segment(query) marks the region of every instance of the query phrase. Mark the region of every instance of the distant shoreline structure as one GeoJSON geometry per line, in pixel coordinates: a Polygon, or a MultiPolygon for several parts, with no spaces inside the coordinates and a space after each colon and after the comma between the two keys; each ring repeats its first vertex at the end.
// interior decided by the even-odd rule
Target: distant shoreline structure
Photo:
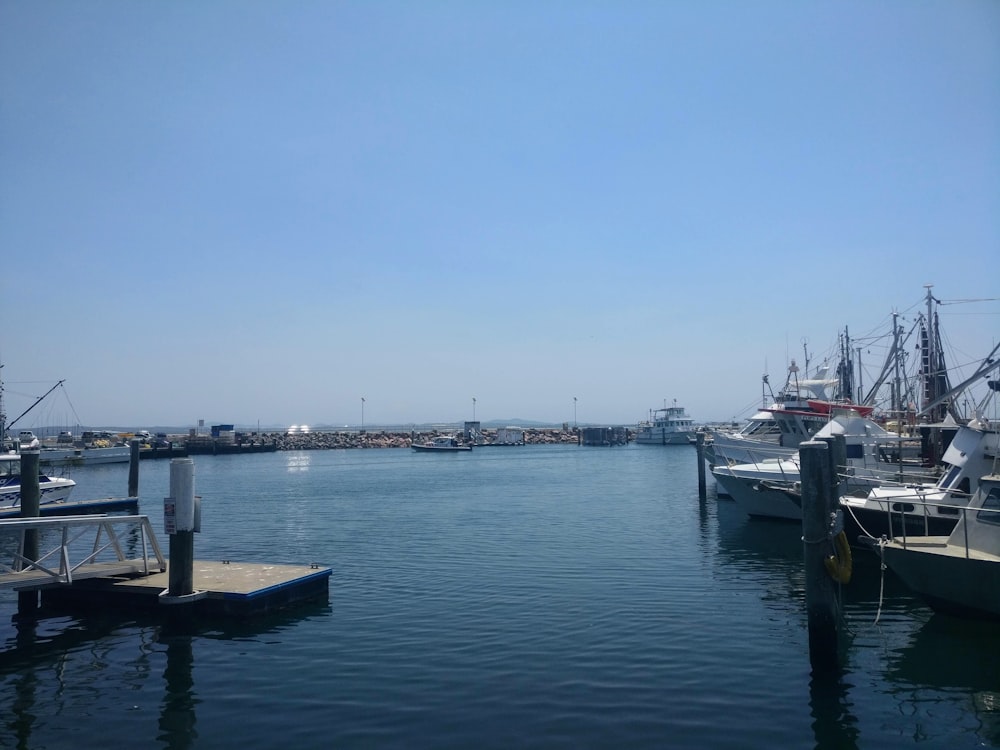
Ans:
{"type": "MultiPolygon", "coordinates": [[[[276,443],[278,451],[340,449],[359,448],[396,448],[409,447],[414,443],[425,442],[443,434],[462,434],[461,426],[445,426],[440,429],[407,430],[371,429],[359,430],[311,430],[307,432],[271,432],[249,433],[242,435],[242,439],[276,443]]],[[[565,430],[559,427],[547,428],[518,428],[523,440],[518,444],[575,444],[579,442],[579,430],[571,427],[565,430]]],[[[476,439],[467,440],[470,444],[480,447],[510,445],[514,443],[496,442],[499,428],[483,428],[476,439]]]]}

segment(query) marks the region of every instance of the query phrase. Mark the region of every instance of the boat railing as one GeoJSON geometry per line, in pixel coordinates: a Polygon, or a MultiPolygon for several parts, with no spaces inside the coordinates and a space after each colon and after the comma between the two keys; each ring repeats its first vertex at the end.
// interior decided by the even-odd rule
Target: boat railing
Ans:
{"type": "Polygon", "coordinates": [[[772,448],[761,446],[748,447],[744,446],[733,446],[733,453],[728,452],[727,446],[715,444],[714,448],[716,463],[732,465],[739,464],[753,465],[757,467],[761,465],[769,465],[784,459],[793,461],[798,458],[796,454],[787,452],[788,450],[776,445],[772,448]]]}
{"type": "Polygon", "coordinates": [[[752,465],[759,470],[761,469],[770,470],[777,467],[783,475],[785,472],[785,464],[789,463],[795,467],[795,472],[798,473],[798,462],[799,458],[797,453],[791,454],[779,450],[769,451],[765,448],[748,450],[747,453],[749,460],[743,463],[752,465]]]}
{"type": "MultiPolygon", "coordinates": [[[[908,546],[907,523],[907,516],[912,517],[915,512],[919,510],[923,525],[923,534],[915,537],[925,541],[929,533],[929,527],[932,509],[939,509],[938,515],[957,516],[956,523],[962,520],[965,539],[965,555],[969,557],[968,536],[968,525],[964,520],[969,509],[968,504],[958,504],[954,502],[939,502],[926,499],[922,494],[915,492],[914,495],[902,495],[889,498],[880,498],[879,502],[885,504],[891,541],[898,541],[904,549],[908,546]],[[900,531],[898,539],[893,531],[895,529],[894,518],[898,519],[900,531]]],[[[968,501],[970,496],[963,493],[958,493],[968,501]]]]}
{"type": "Polygon", "coordinates": [[[166,562],[147,515],[87,515],[52,518],[25,518],[0,520],[0,549],[5,553],[0,562],[0,588],[37,588],[51,585],[70,584],[80,579],[112,575],[148,575],[166,570],[166,562]],[[26,534],[30,529],[38,532],[38,559],[28,559],[25,548],[26,534]]]}

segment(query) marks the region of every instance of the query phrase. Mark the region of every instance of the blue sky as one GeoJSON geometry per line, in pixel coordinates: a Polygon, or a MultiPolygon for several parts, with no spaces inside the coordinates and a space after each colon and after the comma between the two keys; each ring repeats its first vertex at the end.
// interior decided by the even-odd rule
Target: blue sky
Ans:
{"type": "MultiPolygon", "coordinates": [[[[892,311],[911,316],[922,309],[926,283],[941,301],[988,300],[940,307],[951,362],[969,367],[1000,339],[1000,4],[987,0],[823,2],[341,2],[216,0],[208,2],[0,2],[0,313],[5,321],[0,347],[9,416],[61,378],[71,407],[43,418],[94,425],[351,423],[379,424],[471,419],[475,397],[477,419],[574,420],[591,423],[632,423],[673,398],[700,421],[738,417],[759,400],[761,373],[778,382],[806,339],[816,361],[831,351],[845,325],[855,337],[887,333],[892,311]]],[[[878,370],[886,348],[865,342],[864,369],[878,370]]]]}

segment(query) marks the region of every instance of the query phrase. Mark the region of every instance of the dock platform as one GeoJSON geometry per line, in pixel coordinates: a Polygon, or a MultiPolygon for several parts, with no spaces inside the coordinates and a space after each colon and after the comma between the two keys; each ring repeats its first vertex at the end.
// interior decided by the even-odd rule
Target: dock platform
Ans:
{"type": "Polygon", "coordinates": [[[183,576],[188,593],[171,597],[170,562],[162,552],[147,515],[74,515],[55,518],[20,518],[0,520],[1,547],[10,558],[9,563],[0,558],[0,588],[25,593],[40,592],[43,605],[123,611],[154,610],[167,617],[203,614],[244,616],[272,612],[303,603],[328,600],[331,569],[315,563],[299,565],[220,561],[186,560],[191,574],[183,576]],[[29,531],[35,534],[36,551],[26,547],[29,531]]]}
{"type": "Polygon", "coordinates": [[[195,596],[190,603],[169,606],[162,595],[169,587],[169,570],[144,576],[111,576],[81,580],[70,586],[50,587],[42,590],[42,604],[59,606],[76,605],[123,610],[175,609],[180,613],[193,613],[211,616],[242,616],[268,613],[307,602],[328,600],[331,568],[317,565],[287,565],[195,560],[193,574],[195,596]]]}

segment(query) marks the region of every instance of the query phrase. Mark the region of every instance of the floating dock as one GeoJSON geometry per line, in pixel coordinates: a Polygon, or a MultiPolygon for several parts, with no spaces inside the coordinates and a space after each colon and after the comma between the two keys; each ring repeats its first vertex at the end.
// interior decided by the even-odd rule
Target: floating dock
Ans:
{"type": "Polygon", "coordinates": [[[263,614],[314,601],[328,601],[331,568],[317,565],[282,565],[219,561],[202,561],[194,560],[194,593],[173,602],[163,594],[168,590],[169,570],[145,576],[115,576],[85,579],[68,586],[50,587],[42,590],[42,605],[98,607],[104,611],[176,610],[178,614],[194,614],[210,616],[242,616],[263,614]]]}
{"type": "Polygon", "coordinates": [[[25,518],[0,520],[0,536],[13,536],[14,544],[4,544],[10,555],[10,563],[0,560],[0,588],[19,592],[19,612],[31,613],[37,607],[39,591],[45,606],[113,611],[156,611],[165,616],[222,615],[248,616],[276,611],[307,602],[328,601],[331,569],[318,564],[296,565],[193,560],[182,556],[177,559],[178,570],[170,570],[170,560],[163,555],[147,515],[79,515],[54,518],[25,518]],[[185,572],[193,585],[181,595],[170,595],[175,589],[170,575],[185,572]]]}

